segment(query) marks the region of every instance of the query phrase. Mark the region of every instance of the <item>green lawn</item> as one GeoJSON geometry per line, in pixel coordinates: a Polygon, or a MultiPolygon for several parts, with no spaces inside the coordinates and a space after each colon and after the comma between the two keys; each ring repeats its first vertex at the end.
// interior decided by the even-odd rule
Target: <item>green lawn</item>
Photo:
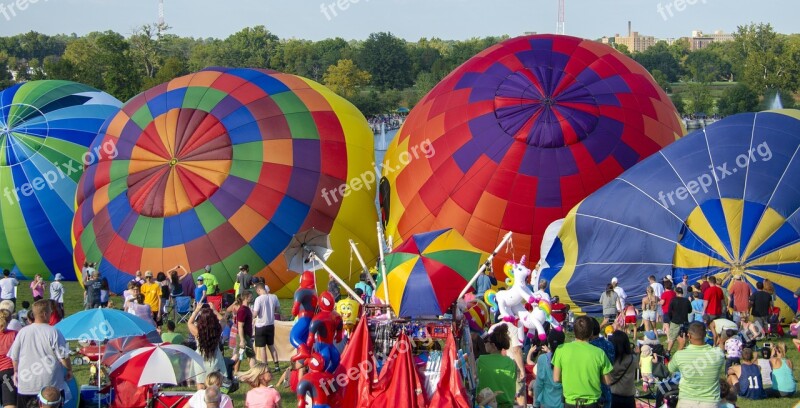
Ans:
{"type": "MultiPolygon", "coordinates": [[[[66,290],[65,307],[68,316],[82,310],[82,289],[76,282],[66,282],[65,286],[66,290]]],[[[756,402],[740,399],[737,405],[742,408],[794,407],[800,399],[796,398],[770,399],[756,402]]],[[[89,365],[75,366],[74,373],[79,384],[87,384],[89,375],[89,365]]],[[[283,399],[283,407],[289,407],[296,405],[296,398],[290,390],[278,387],[283,399]]],[[[794,366],[795,378],[800,379],[800,354],[795,348],[790,347],[789,354],[794,366]]],[[[245,394],[248,389],[248,385],[243,385],[241,389],[231,395],[236,407],[243,407],[245,394]]],[[[24,283],[20,286],[18,304],[25,300],[31,301],[31,294],[24,283]]],[[[281,300],[282,316],[290,316],[291,300],[281,300]]],[[[177,331],[186,333],[187,329],[185,324],[179,324],[177,331]]],[[[118,299],[113,299],[118,308],[122,304],[118,299]]],[[[572,334],[568,333],[568,341],[572,340],[572,334]]],[[[786,338],[787,345],[791,345],[791,340],[786,338]]],[[[247,368],[245,361],[242,365],[243,370],[247,368]]],[[[280,374],[274,378],[276,382],[280,374]]],[[[70,349],[75,349],[74,343],[70,349]]],[[[231,355],[228,350],[226,356],[231,355]]]]}

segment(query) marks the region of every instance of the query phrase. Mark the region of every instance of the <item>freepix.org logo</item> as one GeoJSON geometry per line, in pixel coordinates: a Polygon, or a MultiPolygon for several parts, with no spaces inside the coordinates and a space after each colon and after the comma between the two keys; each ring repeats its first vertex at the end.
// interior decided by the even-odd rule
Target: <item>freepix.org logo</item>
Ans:
{"type": "Polygon", "coordinates": [[[35,4],[39,2],[46,2],[49,0],[16,0],[8,3],[4,3],[0,2],[0,14],[4,17],[6,21],[10,21],[17,16],[18,13],[23,12],[27,10],[29,6],[35,4]]]}

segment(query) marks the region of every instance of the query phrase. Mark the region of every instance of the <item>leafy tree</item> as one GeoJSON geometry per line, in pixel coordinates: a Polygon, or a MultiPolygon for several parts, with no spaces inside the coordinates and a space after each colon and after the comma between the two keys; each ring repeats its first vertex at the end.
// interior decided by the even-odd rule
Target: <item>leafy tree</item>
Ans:
{"type": "Polygon", "coordinates": [[[50,56],[45,58],[43,65],[46,76],[48,79],[71,80],[76,80],[76,74],[74,65],[68,60],[61,57],[50,56]]]}
{"type": "Polygon", "coordinates": [[[386,112],[387,110],[378,92],[374,90],[368,93],[361,93],[354,96],[350,101],[367,117],[374,116],[386,112]]]}
{"type": "Polygon", "coordinates": [[[759,96],[749,87],[744,84],[740,83],[737,85],[727,88],[717,102],[718,112],[722,115],[726,116],[744,112],[753,112],[758,110],[759,102],[759,96]]]}
{"type": "Polygon", "coordinates": [[[670,83],[668,79],[664,73],[657,69],[654,69],[651,73],[654,79],[659,86],[666,92],[670,92],[670,83]]]}
{"type": "Polygon", "coordinates": [[[170,57],[166,59],[153,78],[146,78],[143,88],[148,89],[163,83],[168,82],[175,78],[185,75],[189,73],[188,66],[184,60],[176,57],[170,57]]]}
{"type": "Polygon", "coordinates": [[[730,64],[725,61],[715,52],[701,49],[693,52],[686,57],[685,66],[690,75],[691,80],[698,82],[713,82],[726,79],[731,70],[730,64]]]}
{"type": "Polygon", "coordinates": [[[140,66],[144,71],[146,78],[153,78],[161,63],[159,44],[160,37],[159,32],[159,27],[155,24],[151,25],[146,25],[139,27],[129,40],[131,56],[140,66]]]}
{"type": "Polygon", "coordinates": [[[13,79],[7,65],[8,57],[3,51],[0,51],[0,89],[5,89],[13,84],[13,79]]]}
{"type": "Polygon", "coordinates": [[[345,59],[339,61],[337,65],[329,67],[324,76],[325,85],[338,94],[348,99],[353,98],[363,86],[367,85],[370,81],[371,77],[369,73],[359,69],[352,60],[345,59]]]}
{"type": "Polygon", "coordinates": [[[742,77],[740,79],[761,94],[770,89],[782,89],[791,92],[796,92],[800,86],[798,79],[800,75],[800,46],[796,49],[787,37],[775,33],[771,25],[762,23],[738,27],[737,33],[734,34],[736,47],[736,62],[740,64],[742,77]]]}
{"type": "Polygon", "coordinates": [[[714,102],[707,84],[693,82],[688,84],[685,93],[688,98],[689,112],[694,113],[707,113],[713,106],[713,102],[714,102]]]}
{"type": "Polygon", "coordinates": [[[412,84],[412,62],[404,40],[400,39],[389,33],[372,33],[362,46],[359,54],[358,65],[363,68],[371,74],[373,83],[379,90],[394,89],[402,89],[412,84]]]}
{"type": "Polygon", "coordinates": [[[274,64],[280,64],[280,45],[279,38],[270,32],[263,26],[257,26],[252,28],[246,28],[230,36],[223,41],[220,51],[220,59],[222,65],[234,67],[265,68],[272,68],[271,61],[272,57],[278,57],[274,64]]]}
{"type": "Polygon", "coordinates": [[[686,105],[684,100],[682,94],[678,93],[671,95],[671,99],[676,109],[680,115],[685,115],[687,114],[686,105]]]}
{"type": "Polygon", "coordinates": [[[122,100],[126,100],[136,95],[140,90],[142,82],[143,72],[136,69],[134,61],[130,54],[130,45],[121,35],[111,31],[101,33],[92,33],[69,44],[63,57],[74,67],[76,80],[103,90],[122,100]]]}
{"type": "Polygon", "coordinates": [[[670,51],[669,47],[663,40],[643,52],[634,54],[633,58],[649,71],[658,70],[662,72],[667,78],[669,82],[677,82],[683,72],[678,60],[670,51]]]}
{"type": "Polygon", "coordinates": [[[623,54],[629,57],[633,57],[627,45],[623,44],[612,43],[611,46],[618,51],[623,54]]]}

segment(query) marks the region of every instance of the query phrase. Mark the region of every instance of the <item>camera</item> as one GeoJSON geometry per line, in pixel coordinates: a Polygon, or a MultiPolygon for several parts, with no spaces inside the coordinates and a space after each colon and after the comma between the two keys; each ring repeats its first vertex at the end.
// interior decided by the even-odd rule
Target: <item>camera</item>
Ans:
{"type": "Polygon", "coordinates": [[[679,337],[686,337],[688,333],[688,326],[687,324],[683,324],[679,329],[678,334],[679,337]]]}
{"type": "Polygon", "coordinates": [[[763,343],[762,347],[765,348],[772,348],[773,345],[770,343],[764,342],[766,343],[763,343]]]}

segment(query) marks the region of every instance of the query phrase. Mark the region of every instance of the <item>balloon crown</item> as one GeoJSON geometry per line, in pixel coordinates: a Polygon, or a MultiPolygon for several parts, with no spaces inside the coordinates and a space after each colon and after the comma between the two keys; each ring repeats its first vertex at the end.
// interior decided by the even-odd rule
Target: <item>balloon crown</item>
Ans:
{"type": "Polygon", "coordinates": [[[319,296],[319,300],[318,305],[322,311],[330,312],[334,310],[335,306],[335,300],[333,296],[330,292],[326,291],[319,296]]]}

